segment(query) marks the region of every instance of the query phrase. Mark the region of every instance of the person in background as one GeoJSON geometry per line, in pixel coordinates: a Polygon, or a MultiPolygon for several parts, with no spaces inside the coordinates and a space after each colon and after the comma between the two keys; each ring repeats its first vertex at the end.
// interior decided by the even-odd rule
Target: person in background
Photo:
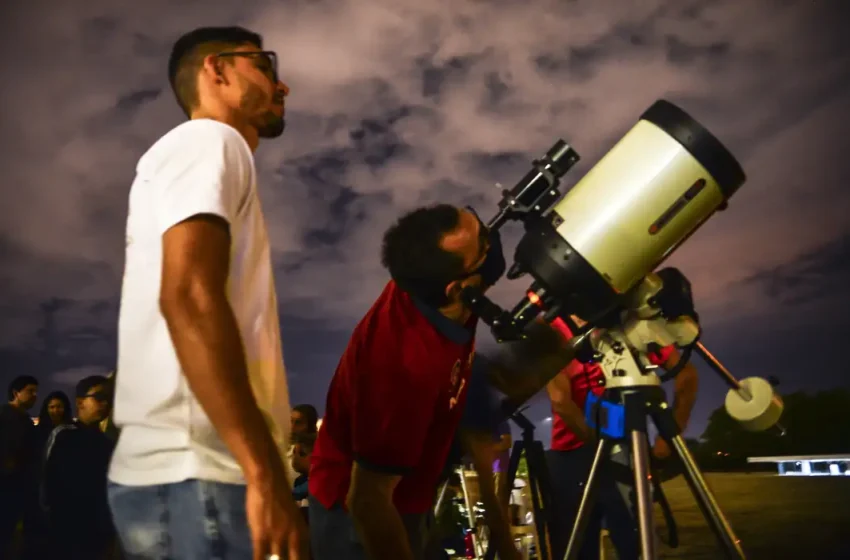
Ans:
{"type": "Polygon", "coordinates": [[[26,501],[26,509],[24,513],[23,534],[23,543],[21,556],[22,560],[39,560],[48,556],[49,552],[48,544],[49,536],[48,524],[40,505],[39,489],[43,468],[43,460],[45,448],[50,435],[56,427],[71,424],[73,420],[71,403],[67,395],[62,391],[52,391],[43,401],[38,417],[38,422],[34,431],[32,473],[31,482],[29,490],[30,496],[26,501]]]}
{"type": "Polygon", "coordinates": [[[109,414],[109,397],[104,376],[88,376],[76,385],[76,399],[77,417],[73,423],[60,425],[52,431],[45,447],[41,498],[42,506],[46,512],[54,557],[72,560],[104,560],[112,550],[114,532],[109,511],[106,492],[107,471],[114,444],[101,432],[99,424],[109,414]]]}
{"type": "Polygon", "coordinates": [[[291,430],[292,434],[309,433],[315,434],[317,432],[318,414],[316,409],[313,405],[307,404],[300,404],[293,407],[290,418],[291,422],[291,430]]]}
{"type": "MultiPolygon", "coordinates": [[[[598,363],[587,364],[574,360],[546,386],[553,412],[551,446],[546,455],[555,500],[557,527],[553,527],[552,533],[553,558],[559,558],[564,555],[596,449],[596,435],[585,420],[584,408],[589,392],[600,395],[604,392],[604,374],[598,363]]],[[[599,558],[600,550],[599,534],[604,523],[621,560],[635,560],[640,556],[636,528],[628,506],[617,487],[615,479],[604,469],[600,474],[596,506],[592,513],[579,555],[582,560],[599,558]]],[[[686,429],[696,398],[698,383],[697,369],[688,362],[675,378],[674,389],[673,414],[681,431],[686,429]]],[[[677,365],[681,355],[673,345],[648,356],[651,362],[668,370],[677,365]]],[[[671,453],[666,441],[658,435],[651,451],[657,459],[666,459],[671,453]]],[[[566,339],[572,338],[572,334],[566,324],[561,322],[558,326],[566,339]]],[[[584,323],[578,318],[572,318],[580,326],[584,323]]]]}
{"type": "Polygon", "coordinates": [[[101,422],[100,427],[101,431],[113,442],[117,442],[120,432],[115,424],[113,415],[114,413],[114,400],[115,378],[115,372],[113,371],[106,375],[107,382],[105,390],[110,399],[109,404],[110,412],[108,416],[101,422]]]}
{"type": "Polygon", "coordinates": [[[9,556],[17,527],[26,510],[27,499],[31,496],[34,449],[35,428],[32,419],[28,413],[36,403],[39,381],[31,375],[17,376],[9,385],[7,391],[7,402],[0,407],[0,497],[0,558],[9,556]]]}
{"type": "Polygon", "coordinates": [[[59,426],[72,423],[73,419],[71,402],[66,394],[62,391],[53,391],[44,399],[38,417],[38,422],[35,429],[35,444],[39,459],[43,453],[44,448],[50,435],[55,428],[59,426]]]}
{"type": "Polygon", "coordinates": [[[294,479],[293,490],[293,498],[299,506],[306,518],[308,514],[308,487],[310,463],[316,437],[315,433],[304,432],[296,435],[293,439],[293,444],[292,469],[298,476],[294,479]]]}

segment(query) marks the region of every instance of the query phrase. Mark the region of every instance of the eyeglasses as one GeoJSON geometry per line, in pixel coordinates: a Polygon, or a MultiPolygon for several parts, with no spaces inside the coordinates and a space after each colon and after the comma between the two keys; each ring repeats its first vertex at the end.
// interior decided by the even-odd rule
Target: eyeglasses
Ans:
{"type": "Polygon", "coordinates": [[[256,60],[255,65],[259,70],[265,74],[277,85],[279,79],[277,54],[273,51],[227,51],[218,53],[217,54],[218,57],[250,57],[256,60]]]}

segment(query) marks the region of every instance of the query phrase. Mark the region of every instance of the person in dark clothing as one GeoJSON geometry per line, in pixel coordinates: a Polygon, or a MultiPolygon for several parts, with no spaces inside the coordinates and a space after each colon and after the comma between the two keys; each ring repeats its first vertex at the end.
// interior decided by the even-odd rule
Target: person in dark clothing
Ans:
{"type": "Polygon", "coordinates": [[[112,371],[106,376],[107,380],[106,391],[109,396],[109,414],[100,424],[101,431],[112,441],[117,443],[118,438],[120,431],[115,424],[114,419],[114,403],[116,372],[112,371]]]}
{"type": "Polygon", "coordinates": [[[309,517],[308,510],[308,480],[311,456],[316,438],[316,433],[304,432],[293,434],[293,446],[291,464],[292,468],[297,475],[293,484],[293,498],[299,506],[306,519],[309,517]]]}
{"type": "Polygon", "coordinates": [[[109,414],[109,396],[106,390],[106,379],[101,376],[90,376],[80,381],[76,388],[77,419],[74,423],[57,427],[51,434],[46,445],[42,483],[42,504],[46,511],[55,555],[61,558],[95,560],[105,558],[112,550],[114,535],[106,493],[106,477],[114,443],[100,431],[99,424],[109,414]]]}
{"type": "Polygon", "coordinates": [[[27,411],[33,407],[37,398],[38,381],[32,376],[19,376],[8,386],[7,403],[0,406],[0,497],[0,558],[11,556],[10,550],[15,532],[24,512],[27,495],[28,481],[33,460],[33,449],[34,427],[33,422],[27,411]]]}
{"type": "Polygon", "coordinates": [[[31,474],[27,490],[29,494],[25,500],[23,516],[23,541],[21,555],[22,560],[39,560],[47,557],[49,534],[47,520],[39,504],[39,482],[43,466],[42,460],[48,439],[53,430],[58,426],[71,424],[73,420],[71,403],[67,395],[61,391],[53,391],[43,400],[34,431],[32,455],[31,474]]]}
{"type": "Polygon", "coordinates": [[[38,417],[38,422],[34,431],[34,446],[37,454],[36,457],[41,457],[48,439],[53,430],[60,425],[70,424],[73,422],[72,407],[71,403],[67,395],[62,391],[53,391],[43,401],[38,417]]]}
{"type": "Polygon", "coordinates": [[[317,434],[318,414],[316,409],[313,405],[307,404],[300,404],[293,407],[291,414],[291,430],[292,434],[308,433],[313,434],[317,434]]]}

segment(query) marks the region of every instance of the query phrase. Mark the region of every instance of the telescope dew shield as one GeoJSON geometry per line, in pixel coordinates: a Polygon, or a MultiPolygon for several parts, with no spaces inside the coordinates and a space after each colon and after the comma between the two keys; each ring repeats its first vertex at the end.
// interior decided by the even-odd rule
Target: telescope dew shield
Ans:
{"type": "Polygon", "coordinates": [[[746,177],[738,162],[715,137],[678,107],[663,100],[657,102],[644,113],[636,125],[582,178],[552,210],[563,220],[557,228],[558,234],[595,269],[616,292],[624,293],[655,268],[664,257],[699,226],[744,183],[746,177]]]}
{"type": "Polygon", "coordinates": [[[653,104],[633,127],[553,208],[549,220],[528,231],[517,247],[516,260],[553,296],[565,302],[571,311],[589,320],[605,314],[618,305],[621,296],[639,282],[722,205],[746,180],[740,164],[715,137],[681,109],[661,99],[653,104]]]}

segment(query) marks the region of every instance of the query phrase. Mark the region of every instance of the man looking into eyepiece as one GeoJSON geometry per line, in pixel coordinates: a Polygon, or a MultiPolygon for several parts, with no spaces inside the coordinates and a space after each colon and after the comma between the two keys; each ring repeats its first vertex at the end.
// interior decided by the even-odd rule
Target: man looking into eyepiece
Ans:
{"type": "MultiPolygon", "coordinates": [[[[506,266],[497,234],[491,233],[472,211],[443,204],[419,209],[406,214],[384,234],[382,260],[392,279],[355,329],[331,382],[325,414],[313,453],[309,479],[311,543],[315,560],[421,560],[425,554],[426,536],[440,475],[465,407],[474,348],[476,318],[460,296],[465,287],[491,287],[502,274],[506,266]]],[[[502,559],[518,558],[502,508],[498,507],[492,476],[494,454],[491,433],[466,433],[463,437],[480,475],[488,523],[502,559]]]]}
{"type": "MultiPolygon", "coordinates": [[[[588,425],[585,418],[585,403],[590,392],[600,396],[604,391],[604,375],[598,363],[587,364],[574,360],[546,386],[553,410],[551,445],[547,455],[559,526],[552,529],[553,558],[560,558],[564,556],[596,449],[596,434],[588,425]]],[[[583,559],[598,559],[600,552],[599,534],[604,520],[620,559],[626,560],[636,559],[640,556],[635,524],[629,510],[609,473],[603,470],[600,474],[596,503],[587,527],[579,557],[583,559]]],[[[674,391],[673,414],[681,431],[686,429],[695,402],[698,385],[697,369],[688,362],[674,379],[674,391]]],[[[649,356],[651,362],[669,370],[678,364],[680,353],[673,345],[649,356]]],[[[658,436],[653,447],[653,455],[659,459],[669,458],[671,452],[665,440],[658,436]]],[[[564,323],[560,323],[560,328],[566,339],[572,338],[572,334],[564,323]]],[[[575,317],[580,327],[582,322],[575,317]]]]}
{"type": "Polygon", "coordinates": [[[289,398],[283,362],[269,242],[258,193],[254,154],[260,139],[280,137],[284,129],[284,99],[290,90],[278,78],[275,53],[263,50],[262,37],[239,27],[199,28],[181,37],[173,47],[167,71],[178,103],[189,119],[164,135],[140,159],[130,193],[126,235],[126,255],[119,323],[119,358],[115,402],[115,424],[122,430],[111,462],[108,494],[114,522],[127,555],[136,559],[261,559],[270,554],[292,559],[306,559],[306,526],[294,501],[284,465],[289,429],[289,398]]]}

